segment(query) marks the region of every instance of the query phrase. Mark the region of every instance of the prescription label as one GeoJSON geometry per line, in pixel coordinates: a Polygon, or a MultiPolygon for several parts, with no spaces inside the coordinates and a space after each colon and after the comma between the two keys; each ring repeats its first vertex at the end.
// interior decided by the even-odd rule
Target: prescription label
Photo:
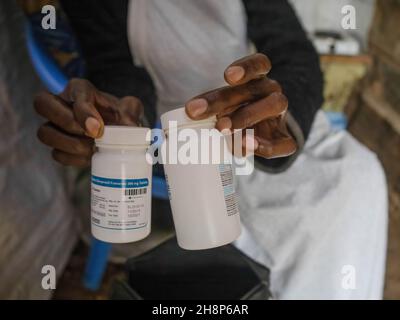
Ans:
{"type": "Polygon", "coordinates": [[[224,193],[226,207],[228,216],[230,216],[234,215],[238,213],[238,207],[237,198],[234,185],[232,168],[230,164],[220,164],[219,167],[219,171],[221,179],[223,189],[224,193]]]}
{"type": "Polygon", "coordinates": [[[132,230],[146,227],[148,223],[150,205],[149,196],[149,181],[147,178],[137,179],[114,179],[92,175],[91,180],[91,214],[92,224],[101,228],[115,230],[132,230]]]}

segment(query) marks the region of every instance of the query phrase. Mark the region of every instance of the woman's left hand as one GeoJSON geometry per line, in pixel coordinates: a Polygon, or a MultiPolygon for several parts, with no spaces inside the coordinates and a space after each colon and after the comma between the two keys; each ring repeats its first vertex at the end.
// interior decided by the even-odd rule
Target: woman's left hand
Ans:
{"type": "Polygon", "coordinates": [[[287,156],[293,154],[297,148],[296,142],[290,134],[287,127],[286,120],[288,101],[283,93],[280,84],[266,76],[272,67],[270,61],[265,55],[258,53],[243,58],[234,62],[225,70],[224,75],[226,82],[230,85],[204,93],[189,100],[185,106],[187,115],[194,120],[201,120],[216,115],[217,119],[216,129],[221,130],[254,129],[254,137],[243,135],[243,147],[248,151],[265,158],[273,158],[287,156]]]}

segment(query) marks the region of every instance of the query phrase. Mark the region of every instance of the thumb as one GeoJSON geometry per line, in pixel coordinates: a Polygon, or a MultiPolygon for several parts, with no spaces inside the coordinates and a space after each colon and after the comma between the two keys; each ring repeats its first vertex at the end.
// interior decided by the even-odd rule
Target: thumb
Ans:
{"type": "Polygon", "coordinates": [[[60,94],[60,98],[72,105],[72,109],[74,114],[74,117],[79,124],[84,130],[86,135],[93,138],[97,138],[102,136],[104,129],[104,122],[100,114],[95,106],[97,89],[88,81],[84,79],[71,79],[64,91],[60,94]]]}
{"type": "Polygon", "coordinates": [[[104,122],[100,114],[96,108],[93,103],[85,101],[78,101],[73,103],[73,108],[74,116],[80,125],[85,131],[86,135],[92,138],[98,138],[102,136],[104,129],[104,122]]]}

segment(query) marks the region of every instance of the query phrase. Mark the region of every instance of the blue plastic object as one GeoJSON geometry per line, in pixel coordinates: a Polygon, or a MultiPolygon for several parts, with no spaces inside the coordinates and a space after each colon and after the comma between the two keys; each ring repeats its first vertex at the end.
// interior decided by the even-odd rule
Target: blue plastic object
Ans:
{"type": "Polygon", "coordinates": [[[60,68],[52,58],[48,56],[46,52],[40,45],[36,40],[30,23],[28,21],[25,26],[27,45],[28,51],[33,65],[39,77],[45,86],[50,92],[54,94],[58,94],[62,92],[67,84],[68,83],[68,79],[60,68]]]}
{"type": "Polygon", "coordinates": [[[340,112],[325,112],[328,119],[330,123],[332,128],[339,131],[341,130],[345,130],[347,127],[348,122],[345,114],[340,112]]]}
{"type": "Polygon", "coordinates": [[[156,176],[153,176],[152,181],[152,196],[158,199],[168,200],[168,190],[166,184],[165,178],[160,177],[156,176]]]}
{"type": "MultiPolygon", "coordinates": [[[[57,64],[47,53],[36,40],[31,24],[27,22],[25,27],[28,52],[33,65],[39,77],[47,89],[54,94],[58,94],[62,92],[68,83],[68,78],[57,64]]],[[[99,288],[107,265],[108,258],[112,245],[93,238],[91,243],[91,247],[84,274],[83,283],[86,288],[94,291],[99,288]]],[[[160,199],[168,199],[168,193],[165,179],[163,177],[153,176],[152,192],[153,196],[160,199]]]]}
{"type": "Polygon", "coordinates": [[[90,290],[96,291],[100,287],[103,276],[106,269],[108,257],[112,246],[110,243],[103,242],[93,237],[91,245],[89,256],[86,265],[83,280],[84,287],[90,290]]]}

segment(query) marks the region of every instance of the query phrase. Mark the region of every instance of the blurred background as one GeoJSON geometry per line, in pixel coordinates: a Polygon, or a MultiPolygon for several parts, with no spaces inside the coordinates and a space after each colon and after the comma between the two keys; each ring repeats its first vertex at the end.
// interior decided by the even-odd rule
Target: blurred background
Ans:
{"type": "MultiPolygon", "coordinates": [[[[79,47],[57,1],[7,0],[0,2],[0,131],[0,200],[2,204],[0,211],[0,298],[68,299],[72,298],[107,299],[113,280],[124,277],[125,271],[121,257],[130,253],[125,246],[114,248],[110,256],[106,248],[93,243],[89,236],[79,237],[85,227],[81,217],[88,207],[86,172],[60,168],[57,164],[50,162],[48,150],[36,141],[36,130],[40,121],[33,111],[32,102],[34,95],[42,88],[57,92],[71,76],[84,76],[85,64],[80,55],[79,47]],[[56,267],[58,280],[56,292],[43,290],[40,285],[42,276],[41,270],[44,261],[56,267]],[[57,9],[57,30],[44,30],[39,26],[42,18],[41,7],[46,4],[53,4],[57,9]],[[94,263],[105,268],[92,268],[94,263]],[[109,264],[106,257],[111,257],[109,264]]],[[[400,0],[291,0],[292,3],[318,51],[325,80],[324,107],[335,130],[347,130],[378,155],[386,171],[390,201],[390,227],[385,292],[385,299],[400,299],[400,11],[400,0]],[[341,23],[343,16],[341,10],[347,4],[356,8],[356,30],[343,30],[341,23]]]]}

